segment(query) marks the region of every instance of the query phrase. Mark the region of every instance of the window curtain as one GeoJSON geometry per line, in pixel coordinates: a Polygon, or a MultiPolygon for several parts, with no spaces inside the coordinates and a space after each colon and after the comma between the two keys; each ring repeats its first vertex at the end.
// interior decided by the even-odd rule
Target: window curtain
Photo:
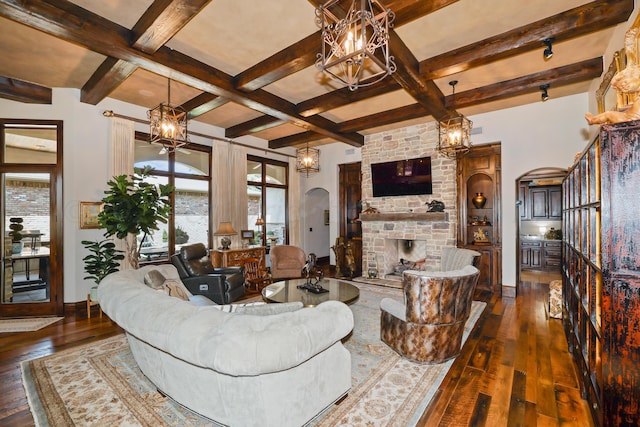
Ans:
{"type": "MultiPolygon", "coordinates": [[[[239,234],[240,230],[247,229],[248,202],[247,187],[246,149],[228,142],[215,142],[213,147],[212,166],[212,191],[211,198],[213,228],[214,234],[221,222],[231,222],[234,229],[239,233],[235,236],[231,236],[232,247],[237,247],[241,245],[241,240],[239,234]]],[[[218,247],[219,236],[213,236],[214,247],[218,247]]]]}
{"type": "Polygon", "coordinates": [[[301,247],[301,236],[300,205],[300,177],[296,169],[296,158],[289,158],[289,172],[288,195],[289,225],[289,244],[295,246],[301,247]]]}
{"type": "MultiPolygon", "coordinates": [[[[110,152],[109,175],[109,181],[113,176],[124,175],[132,175],[134,166],[134,145],[135,135],[134,122],[120,118],[112,117],[110,131],[110,152]]],[[[126,243],[124,239],[113,239],[117,249],[126,252],[126,243]]],[[[132,269],[129,263],[126,259],[120,262],[120,270],[132,269]]],[[[132,236],[133,242],[135,245],[135,236],[132,236]]]]}

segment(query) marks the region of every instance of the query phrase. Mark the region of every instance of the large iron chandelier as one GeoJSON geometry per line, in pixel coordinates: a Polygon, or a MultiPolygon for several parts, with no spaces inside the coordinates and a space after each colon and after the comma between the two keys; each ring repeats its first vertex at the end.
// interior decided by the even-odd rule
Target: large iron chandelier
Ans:
{"type": "Polygon", "coordinates": [[[340,0],[331,0],[316,8],[316,22],[322,31],[322,52],[317,55],[316,67],[329,74],[352,90],[373,84],[396,71],[396,67],[393,57],[389,55],[389,30],[395,17],[394,13],[377,0],[354,0],[344,18],[340,19],[329,10],[337,5],[340,0]]]}
{"type": "Polygon", "coordinates": [[[319,162],[319,149],[314,148],[310,148],[307,141],[306,147],[297,149],[296,154],[296,168],[297,172],[306,174],[307,178],[311,174],[317,173],[320,169],[319,162]]]}
{"type": "Polygon", "coordinates": [[[161,103],[156,107],[147,112],[150,123],[150,138],[149,143],[160,143],[168,151],[173,151],[187,143],[187,127],[188,123],[186,111],[182,107],[172,105],[170,101],[170,88],[171,80],[168,78],[168,95],[166,103],[161,103]]]}
{"type": "MultiPolygon", "coordinates": [[[[473,123],[462,114],[456,113],[458,115],[447,120],[439,121],[439,138],[437,146],[437,151],[449,158],[453,159],[463,155],[470,150],[471,146],[470,135],[473,123]]],[[[455,104],[455,86],[458,82],[456,79],[448,83],[452,86],[453,95],[451,104],[455,104]]]]}

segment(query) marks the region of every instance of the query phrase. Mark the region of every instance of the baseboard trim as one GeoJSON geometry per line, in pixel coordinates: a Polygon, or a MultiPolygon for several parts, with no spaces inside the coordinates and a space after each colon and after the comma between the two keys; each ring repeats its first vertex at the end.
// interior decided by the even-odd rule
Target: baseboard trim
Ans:
{"type": "Polygon", "coordinates": [[[505,298],[516,298],[517,292],[516,287],[503,285],[502,288],[502,297],[505,298]]]}

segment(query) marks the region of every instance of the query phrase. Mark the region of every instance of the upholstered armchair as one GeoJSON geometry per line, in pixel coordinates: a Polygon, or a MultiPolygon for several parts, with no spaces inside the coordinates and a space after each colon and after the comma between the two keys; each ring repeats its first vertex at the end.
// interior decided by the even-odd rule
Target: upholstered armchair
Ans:
{"type": "Polygon", "coordinates": [[[462,269],[464,266],[471,265],[479,268],[481,253],[473,250],[463,248],[451,247],[442,247],[441,254],[440,265],[425,269],[429,271],[449,271],[462,269]]]}
{"type": "Polygon", "coordinates": [[[287,245],[272,246],[270,250],[271,262],[271,276],[273,280],[279,279],[298,278],[302,277],[302,269],[306,262],[306,256],[303,250],[299,247],[287,245]]]}
{"type": "Polygon", "coordinates": [[[381,301],[381,340],[402,356],[413,361],[428,363],[440,363],[456,357],[459,353],[466,320],[468,319],[475,289],[479,275],[479,269],[469,265],[457,270],[443,272],[405,271],[403,275],[403,282],[405,301],[402,303],[392,299],[386,298],[381,301]]]}
{"type": "Polygon", "coordinates": [[[178,271],[180,278],[189,291],[195,295],[204,295],[218,304],[228,304],[244,296],[245,291],[244,284],[244,273],[242,267],[233,267],[213,268],[206,247],[201,243],[182,246],[177,253],[171,256],[171,261],[178,271]]]}

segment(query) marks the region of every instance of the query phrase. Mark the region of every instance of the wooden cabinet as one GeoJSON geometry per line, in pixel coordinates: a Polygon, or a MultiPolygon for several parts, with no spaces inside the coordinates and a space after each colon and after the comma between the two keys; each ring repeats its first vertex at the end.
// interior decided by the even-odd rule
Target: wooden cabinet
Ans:
{"type": "Polygon", "coordinates": [[[519,187],[518,198],[519,216],[521,220],[530,220],[530,207],[529,190],[529,186],[526,184],[520,184],[519,187]]]}
{"type": "Polygon", "coordinates": [[[521,243],[521,265],[523,269],[532,269],[537,270],[541,268],[542,241],[535,241],[523,240],[521,243]]]}
{"type": "Polygon", "coordinates": [[[561,241],[523,239],[521,242],[521,268],[527,270],[552,271],[560,271],[562,246],[561,241]]]}
{"type": "Polygon", "coordinates": [[[543,270],[552,271],[560,271],[561,262],[562,246],[561,241],[544,241],[543,244],[541,260],[541,266],[543,270]]]}
{"type": "Polygon", "coordinates": [[[211,250],[210,255],[212,266],[217,267],[242,266],[247,258],[258,258],[260,261],[259,269],[265,269],[265,264],[266,248],[262,246],[258,247],[234,248],[227,250],[221,250],[219,249],[211,250]]]}
{"type": "Polygon", "coordinates": [[[468,153],[457,160],[457,185],[459,220],[457,236],[457,246],[476,250],[482,254],[480,270],[481,274],[476,287],[498,293],[501,292],[501,219],[500,215],[501,199],[501,166],[500,143],[473,147],[468,153]],[[474,203],[474,199],[480,192],[485,198],[484,203],[474,203]]]}
{"type": "Polygon", "coordinates": [[[640,252],[637,245],[640,240],[640,198],[640,120],[612,125],[602,125],[598,138],[586,149],[563,182],[563,257],[562,262],[563,284],[563,320],[568,341],[581,381],[583,397],[589,402],[596,424],[600,426],[640,426],[640,252]]]}
{"type": "Polygon", "coordinates": [[[530,204],[530,219],[535,220],[557,220],[561,219],[562,213],[562,190],[560,186],[551,186],[549,187],[532,187],[528,189],[530,204]]]}

